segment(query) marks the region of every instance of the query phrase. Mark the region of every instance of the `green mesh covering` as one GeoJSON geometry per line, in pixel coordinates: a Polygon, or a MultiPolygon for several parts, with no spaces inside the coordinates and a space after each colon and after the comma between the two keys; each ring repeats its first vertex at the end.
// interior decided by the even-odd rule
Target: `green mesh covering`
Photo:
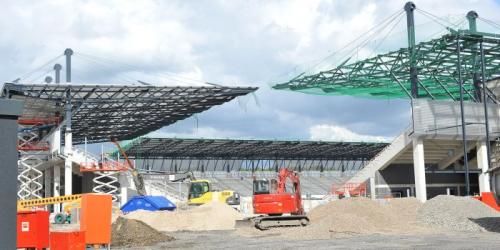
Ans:
{"type": "MultiPolygon", "coordinates": [[[[460,45],[461,73],[464,84],[464,100],[474,100],[475,95],[474,90],[473,77],[474,73],[481,74],[479,43],[482,43],[485,55],[485,73],[487,80],[500,76],[500,35],[466,30],[454,31],[450,29],[450,33],[445,35],[440,38],[420,43],[415,46],[415,57],[418,74],[418,93],[420,98],[443,99],[459,99],[460,88],[458,84],[457,61],[458,63],[457,41],[460,45]]],[[[330,95],[345,95],[375,98],[409,98],[411,92],[410,73],[410,54],[408,48],[404,48],[363,60],[350,64],[342,65],[336,68],[310,75],[301,75],[287,82],[272,86],[275,89],[298,91],[309,94],[330,95]]]]}

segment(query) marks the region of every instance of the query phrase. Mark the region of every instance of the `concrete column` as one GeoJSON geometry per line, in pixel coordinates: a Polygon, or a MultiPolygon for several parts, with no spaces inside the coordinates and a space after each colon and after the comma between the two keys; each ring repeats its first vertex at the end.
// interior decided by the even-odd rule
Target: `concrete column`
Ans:
{"type": "Polygon", "coordinates": [[[487,150],[487,146],[486,141],[482,140],[484,141],[478,141],[477,144],[477,161],[478,167],[481,171],[481,174],[479,174],[479,189],[480,193],[485,192],[491,192],[490,186],[490,182],[489,173],[487,173],[489,167],[488,165],[487,150]]]}
{"type": "Polygon", "coordinates": [[[128,194],[129,182],[126,173],[122,173],[119,175],[120,191],[120,206],[123,206],[128,200],[128,194]]]}
{"type": "Polygon", "coordinates": [[[370,193],[371,199],[376,199],[376,189],[375,184],[376,186],[375,177],[375,176],[371,177],[370,178],[370,193]]]}
{"type": "Polygon", "coordinates": [[[44,197],[50,197],[52,196],[51,192],[52,174],[52,170],[50,169],[46,169],[44,172],[44,192],[44,197]]]}
{"type": "Polygon", "coordinates": [[[427,200],[426,186],[425,169],[424,147],[422,138],[415,138],[413,141],[413,152],[414,170],[416,197],[419,201],[424,202],[427,200]]]}
{"type": "Polygon", "coordinates": [[[65,143],[64,152],[66,156],[64,167],[64,173],[65,187],[64,185],[65,191],[65,195],[71,195],[72,193],[72,133],[70,132],[66,132],[65,135],[65,143]]]}
{"type": "MultiPolygon", "coordinates": [[[[53,195],[54,197],[59,196],[60,196],[60,176],[61,178],[60,166],[56,165],[55,165],[53,169],[53,195]]],[[[60,204],[55,204],[54,207],[54,212],[57,213],[61,211],[60,208],[60,204]]]]}

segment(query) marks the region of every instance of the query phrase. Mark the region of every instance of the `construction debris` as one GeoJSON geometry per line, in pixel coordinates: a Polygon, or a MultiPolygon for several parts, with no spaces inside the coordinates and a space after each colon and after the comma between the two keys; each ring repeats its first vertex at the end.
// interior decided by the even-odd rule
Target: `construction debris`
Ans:
{"type": "Polygon", "coordinates": [[[140,221],[131,219],[127,219],[122,217],[118,217],[116,221],[112,225],[112,239],[111,246],[124,246],[128,247],[141,246],[150,246],[160,242],[165,242],[174,240],[174,238],[163,233],[159,232],[151,227],[140,221]]]}
{"type": "Polygon", "coordinates": [[[450,196],[444,195],[439,195],[428,201],[419,209],[417,217],[418,221],[434,227],[456,231],[479,232],[489,231],[496,232],[500,232],[500,214],[480,201],[467,197],[450,196]]]}
{"type": "Polygon", "coordinates": [[[158,231],[179,231],[183,230],[190,231],[221,230],[230,230],[234,229],[235,221],[244,217],[242,215],[230,206],[220,202],[211,202],[188,210],[166,211],[150,211],[138,210],[125,215],[126,218],[139,220],[147,224],[158,231]]]}

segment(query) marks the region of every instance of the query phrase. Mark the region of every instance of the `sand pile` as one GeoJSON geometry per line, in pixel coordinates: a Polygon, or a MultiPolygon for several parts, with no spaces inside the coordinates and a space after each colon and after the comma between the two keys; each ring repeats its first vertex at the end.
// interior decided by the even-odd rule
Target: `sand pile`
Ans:
{"type": "Polygon", "coordinates": [[[129,247],[136,246],[150,246],[160,242],[170,241],[174,239],[173,237],[164,234],[154,229],[142,222],[137,220],[127,219],[122,217],[118,217],[112,225],[112,233],[111,246],[125,246],[129,247]]]}
{"type": "Polygon", "coordinates": [[[218,202],[212,202],[188,210],[166,211],[160,211],[154,212],[139,210],[125,215],[126,218],[140,220],[159,231],[183,231],[181,230],[192,231],[219,230],[230,230],[234,229],[235,221],[244,217],[241,214],[231,207],[225,204],[218,202]]]}
{"type": "Polygon", "coordinates": [[[459,231],[478,232],[487,231],[500,232],[500,214],[493,209],[481,202],[468,197],[463,197],[440,195],[426,202],[418,212],[417,220],[433,227],[459,231]]]}

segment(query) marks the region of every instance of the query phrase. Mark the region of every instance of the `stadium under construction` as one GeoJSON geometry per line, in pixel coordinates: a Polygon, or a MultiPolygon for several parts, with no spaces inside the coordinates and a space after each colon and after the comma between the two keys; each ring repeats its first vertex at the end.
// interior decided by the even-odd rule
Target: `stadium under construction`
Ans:
{"type": "MultiPolygon", "coordinates": [[[[316,207],[350,196],[364,196],[379,201],[414,196],[421,204],[439,195],[476,196],[497,191],[500,178],[492,169],[497,169],[500,161],[500,35],[478,31],[476,23],[479,15],[473,11],[467,13],[468,29],[448,29],[448,33],[438,38],[417,43],[415,38],[414,13],[416,6],[408,2],[398,16],[407,16],[408,47],[350,63],[350,57],[335,68],[313,74],[301,74],[288,81],[272,85],[277,95],[284,90],[323,95],[345,95],[368,98],[385,99],[394,98],[407,99],[411,106],[411,119],[407,128],[389,142],[324,141],[296,140],[153,137],[150,133],[232,100],[258,91],[257,87],[230,87],[213,84],[201,86],[169,86],[139,82],[135,84],[92,84],[72,82],[72,49],[64,50],[65,66],[54,65],[54,81],[38,84],[17,80],[3,84],[0,102],[0,148],[3,152],[0,160],[3,169],[1,196],[11,200],[26,201],[46,198],[96,193],[110,195],[114,207],[124,207],[137,197],[147,195],[165,197],[176,205],[193,201],[193,182],[207,182],[209,191],[227,191],[230,199],[238,199],[237,203],[227,203],[246,216],[254,216],[256,207],[252,198],[256,194],[257,180],[270,180],[283,174],[285,168],[300,177],[299,185],[287,189],[297,191],[303,203],[303,212],[289,216],[306,215],[316,207]],[[117,142],[117,150],[98,153],[91,149],[95,144],[117,142]],[[61,81],[61,68],[65,69],[65,81],[61,81]],[[137,173],[141,176],[142,184],[137,182],[137,173]]],[[[52,215],[64,212],[65,202],[46,203],[45,207],[52,215]]],[[[16,225],[15,215],[1,220],[3,225],[16,225]]],[[[9,211],[17,211],[14,203],[7,206],[9,211]]]]}

